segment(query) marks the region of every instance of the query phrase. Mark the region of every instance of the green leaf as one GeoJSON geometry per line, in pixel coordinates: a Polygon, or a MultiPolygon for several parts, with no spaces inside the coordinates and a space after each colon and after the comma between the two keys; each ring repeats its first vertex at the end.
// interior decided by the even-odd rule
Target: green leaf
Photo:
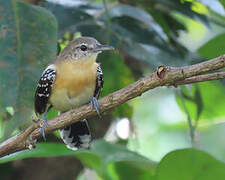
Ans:
{"type": "Polygon", "coordinates": [[[182,65],[186,64],[185,60],[179,55],[173,47],[167,46],[167,44],[162,45],[160,48],[155,46],[137,43],[133,42],[126,45],[124,48],[127,53],[136,59],[143,62],[153,68],[155,68],[160,65],[165,64],[170,65],[174,65],[179,66],[177,65],[182,65]]]}
{"type": "Polygon", "coordinates": [[[152,7],[164,13],[170,14],[174,12],[176,12],[201,22],[208,26],[208,20],[206,16],[202,14],[198,13],[194,11],[193,11],[192,7],[193,3],[189,1],[171,0],[152,0],[152,4],[153,2],[154,4],[152,7]]]}
{"type": "Polygon", "coordinates": [[[121,17],[116,17],[112,19],[111,20],[111,30],[115,31],[119,36],[123,37],[125,41],[137,42],[145,44],[149,44],[153,45],[157,47],[161,47],[164,43],[166,43],[152,27],[147,24],[133,18],[134,17],[123,16],[121,17]]]}
{"type": "Polygon", "coordinates": [[[221,34],[219,35],[214,38],[210,40],[198,49],[198,51],[203,57],[208,58],[214,58],[218,56],[223,55],[225,52],[225,48],[224,44],[225,40],[225,34],[221,34]]]}
{"type": "Polygon", "coordinates": [[[87,167],[95,170],[99,175],[105,179],[127,179],[124,177],[129,177],[132,179],[144,178],[145,179],[152,176],[155,168],[155,163],[141,156],[134,152],[130,151],[124,147],[118,145],[110,144],[104,141],[95,141],[89,150],[80,150],[74,151],[67,149],[64,144],[46,143],[39,143],[35,149],[22,151],[0,158],[0,163],[4,163],[16,160],[21,159],[36,157],[52,157],[61,156],[74,155],[87,167]],[[129,170],[133,170],[131,174],[129,170]],[[113,178],[117,176],[119,178],[113,178]]]}
{"type": "MultiPolygon", "coordinates": [[[[47,8],[54,14],[57,19],[59,26],[59,36],[62,37],[67,32],[76,32],[77,30],[77,26],[80,26],[85,24],[88,22],[93,22],[94,20],[94,18],[92,16],[85,12],[85,10],[78,5],[79,6],[73,6],[71,7],[57,4],[53,3],[47,3],[49,2],[45,3],[46,8],[47,8]]],[[[86,6],[86,8],[94,9],[92,7],[92,6],[86,6]]],[[[87,3],[87,5],[91,5],[93,3],[87,3]]]]}
{"type": "MultiPolygon", "coordinates": [[[[134,152],[129,151],[129,150],[122,146],[106,143],[108,142],[102,141],[96,141],[91,148],[89,152],[89,153],[99,157],[101,163],[97,166],[89,165],[94,163],[90,160],[88,164],[86,160],[84,162],[83,158],[80,158],[80,154],[76,154],[77,159],[78,158],[89,167],[92,168],[97,171],[98,174],[104,179],[114,179],[112,180],[121,179],[138,179],[142,177],[146,179],[147,177],[150,178],[153,174],[155,167],[155,163],[141,156],[134,152]],[[132,169],[132,174],[131,172],[132,169]]],[[[86,159],[88,159],[87,156],[86,159]]]]}
{"type": "Polygon", "coordinates": [[[31,150],[26,150],[11,154],[2,158],[0,158],[0,163],[4,163],[20,159],[30,158],[35,157],[52,157],[61,156],[72,155],[79,151],[73,151],[69,149],[65,146],[65,144],[47,143],[38,143],[36,146],[36,148],[31,150]]]}
{"type": "Polygon", "coordinates": [[[116,52],[110,53],[104,53],[100,54],[98,60],[101,64],[103,70],[104,76],[104,85],[102,93],[102,96],[104,96],[115,91],[120,89],[132,83],[134,80],[130,70],[125,64],[122,58],[119,54],[119,53],[115,51],[116,52]]]}
{"type": "MultiPolygon", "coordinates": [[[[130,84],[134,81],[134,79],[129,68],[127,67],[123,61],[122,57],[117,53],[119,52],[116,52],[112,53],[101,53],[98,59],[101,63],[101,66],[103,70],[104,78],[104,82],[103,89],[101,93],[101,96],[105,96],[130,84]]],[[[126,117],[131,118],[133,113],[133,109],[130,105],[126,103],[118,107],[117,106],[113,112],[113,115],[117,117],[126,117]]]]}
{"type": "Polygon", "coordinates": [[[157,180],[179,180],[177,179],[188,180],[192,179],[201,180],[210,180],[214,179],[221,180],[225,179],[225,164],[219,161],[210,155],[202,151],[194,149],[182,149],[184,150],[179,150],[171,152],[164,157],[160,162],[158,165],[156,173],[157,180]]]}
{"type": "Polygon", "coordinates": [[[225,0],[219,0],[219,1],[223,6],[225,10],[225,0]]]}
{"type": "MultiPolygon", "coordinates": [[[[111,19],[114,18],[128,16],[126,17],[134,18],[134,19],[139,21],[150,25],[151,24],[153,20],[150,15],[145,11],[140,8],[138,8],[134,6],[122,4],[118,4],[118,5],[114,7],[109,9],[108,11],[108,15],[109,15],[111,19]]],[[[105,16],[107,15],[105,14],[104,14],[105,16]]]]}
{"type": "Polygon", "coordinates": [[[181,86],[180,93],[182,94],[176,96],[178,97],[176,98],[179,105],[184,112],[189,114],[192,121],[193,120],[198,121],[203,109],[203,105],[201,93],[199,88],[198,84],[195,84],[191,86],[191,89],[187,89],[189,88],[185,86],[181,86]],[[185,112],[185,105],[186,107],[188,112],[185,112]]]}
{"type": "Polygon", "coordinates": [[[121,162],[116,162],[112,164],[112,169],[114,169],[114,173],[112,170],[111,174],[113,175],[113,173],[116,175],[112,176],[114,178],[112,179],[124,180],[128,179],[131,180],[135,180],[139,179],[144,180],[151,180],[155,179],[153,175],[154,174],[149,168],[148,164],[144,163],[140,161],[139,162],[135,161],[123,161],[121,162]]]}
{"type": "MultiPolygon", "coordinates": [[[[191,85],[193,86],[189,89],[185,87],[182,88],[182,93],[184,94],[185,102],[186,105],[190,114],[192,120],[198,120],[198,116],[200,121],[201,120],[213,120],[213,119],[225,117],[225,110],[224,112],[225,103],[224,98],[225,100],[225,88],[219,81],[215,81],[213,82],[208,82],[198,83],[196,87],[196,85],[191,85]]],[[[184,111],[184,108],[179,97],[177,97],[177,101],[180,108],[184,111]]]]}
{"type": "MultiPolygon", "coordinates": [[[[148,12],[136,7],[130,5],[118,4],[109,8],[107,12],[99,8],[102,4],[98,3],[84,2],[86,3],[79,3],[70,7],[62,5],[48,3],[48,7],[56,16],[59,23],[59,29],[61,36],[67,31],[74,33],[79,31],[84,36],[92,36],[102,42],[106,43],[106,38],[110,44],[121,49],[122,47],[125,53],[132,56],[138,60],[142,60],[146,62],[151,66],[154,67],[162,63],[171,65],[179,63],[180,64],[184,64],[184,56],[187,52],[187,49],[182,46],[175,38],[169,42],[161,27],[156,23],[148,12]],[[68,18],[68,22],[64,20],[68,18]],[[145,45],[147,47],[141,47],[145,45]]],[[[173,23],[170,28],[174,27],[173,23]]],[[[106,4],[110,5],[112,4],[108,3],[106,4]]]]}
{"type": "Polygon", "coordinates": [[[37,82],[42,70],[49,60],[55,56],[57,38],[56,33],[57,25],[56,20],[50,12],[40,7],[12,0],[2,1],[0,3],[1,10],[0,13],[0,28],[1,26],[0,35],[1,40],[0,43],[0,85],[1,83],[0,92],[1,96],[0,101],[1,106],[0,113],[4,112],[5,107],[11,106],[14,108],[15,114],[12,121],[11,119],[6,127],[6,136],[10,135],[13,130],[27,120],[30,115],[33,108],[33,98],[36,85],[37,82]]]}
{"type": "MultiPolygon", "coordinates": [[[[138,35],[142,41],[142,42],[151,41],[150,39],[154,39],[152,38],[146,38],[148,35],[152,36],[156,35],[160,37],[154,37],[156,40],[161,38],[162,39],[160,40],[165,39],[165,34],[157,23],[155,23],[153,19],[149,13],[140,8],[129,5],[122,4],[118,4],[118,5],[112,8],[110,8],[106,14],[106,11],[99,19],[102,17],[104,21],[107,21],[107,13],[110,19],[111,28],[116,20],[116,24],[118,24],[122,27],[133,33],[132,37],[133,36],[136,36],[136,40],[137,39],[138,35]],[[144,34],[143,35],[144,31],[148,34],[144,34]],[[144,40],[143,36],[146,35],[144,40]]],[[[124,37],[128,36],[129,35],[125,35],[124,37]]],[[[124,34],[120,34],[120,36],[123,35],[124,34]]]]}

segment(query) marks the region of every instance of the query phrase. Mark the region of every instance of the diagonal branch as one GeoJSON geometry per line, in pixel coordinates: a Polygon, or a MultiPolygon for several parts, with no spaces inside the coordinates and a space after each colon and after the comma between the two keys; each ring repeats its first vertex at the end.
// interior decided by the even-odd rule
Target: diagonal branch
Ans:
{"type": "MultiPolygon", "coordinates": [[[[202,75],[202,74],[220,69],[225,67],[225,54],[216,58],[197,64],[189,66],[181,67],[168,67],[160,66],[157,71],[148,76],[141,79],[124,88],[119,90],[100,99],[99,102],[101,112],[104,112],[124,103],[129,100],[134,98],[151,89],[161,86],[173,86],[198,82],[204,81],[221,79],[225,77],[225,72],[221,72],[209,74],[202,75]]],[[[45,133],[50,133],[55,130],[60,129],[71,124],[83,119],[96,115],[96,111],[88,104],[87,104],[62,114],[59,116],[49,121],[49,128],[45,128],[45,133]]],[[[0,146],[0,157],[19,151],[33,147],[28,143],[27,138],[30,136],[35,140],[41,137],[38,127],[33,124],[24,131],[17,135],[4,142],[0,146]]]]}

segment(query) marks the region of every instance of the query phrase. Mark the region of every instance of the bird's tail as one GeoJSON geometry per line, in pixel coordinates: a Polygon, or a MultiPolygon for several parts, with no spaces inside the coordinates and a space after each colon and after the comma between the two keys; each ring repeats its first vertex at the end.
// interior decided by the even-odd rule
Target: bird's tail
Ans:
{"type": "Polygon", "coordinates": [[[85,118],[84,120],[80,121],[77,122],[65,128],[60,130],[60,135],[62,139],[69,149],[76,150],[80,148],[89,148],[91,140],[91,136],[87,121],[85,118]]]}

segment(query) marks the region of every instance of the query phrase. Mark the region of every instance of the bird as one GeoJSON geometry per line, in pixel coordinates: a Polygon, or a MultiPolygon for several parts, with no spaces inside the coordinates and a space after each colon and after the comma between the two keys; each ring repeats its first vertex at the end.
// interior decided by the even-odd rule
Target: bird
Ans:
{"type": "MultiPolygon", "coordinates": [[[[96,108],[97,113],[100,115],[99,109],[98,98],[103,87],[104,80],[103,79],[103,73],[100,64],[96,62],[98,54],[106,50],[114,50],[113,46],[103,45],[94,38],[90,37],[80,37],[70,42],[46,68],[43,72],[38,82],[34,98],[34,109],[37,116],[43,115],[42,119],[46,127],[48,127],[46,116],[50,109],[53,108],[62,113],[77,107],[91,102],[92,107],[96,108]]],[[[74,150],[81,148],[90,148],[91,135],[87,120],[85,119],[68,126],[60,130],[60,136],[68,148],[74,150]]],[[[44,128],[41,126],[40,131],[45,140],[44,128]]]]}

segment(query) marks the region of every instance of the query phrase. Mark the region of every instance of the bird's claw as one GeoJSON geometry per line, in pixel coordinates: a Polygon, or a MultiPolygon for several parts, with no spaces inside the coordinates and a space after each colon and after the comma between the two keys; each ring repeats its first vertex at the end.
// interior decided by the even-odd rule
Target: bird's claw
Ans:
{"type": "Polygon", "coordinates": [[[44,130],[44,126],[48,128],[49,126],[47,122],[46,116],[44,116],[40,119],[41,118],[32,118],[32,120],[36,123],[38,123],[40,128],[40,132],[44,140],[46,141],[45,131],[44,130]]]}
{"type": "Polygon", "coordinates": [[[49,126],[47,122],[47,119],[44,115],[42,119],[44,124],[48,129],[49,126]]]}
{"type": "Polygon", "coordinates": [[[44,127],[40,127],[40,132],[44,140],[46,141],[45,130],[44,132],[44,127]]]}
{"type": "Polygon", "coordinates": [[[37,139],[33,139],[31,135],[30,135],[28,139],[26,141],[26,147],[31,150],[32,149],[34,149],[36,147],[37,139]]]}
{"type": "Polygon", "coordinates": [[[97,98],[93,97],[92,96],[91,103],[92,108],[95,108],[97,113],[100,118],[102,118],[100,113],[100,109],[99,104],[97,98]]]}

